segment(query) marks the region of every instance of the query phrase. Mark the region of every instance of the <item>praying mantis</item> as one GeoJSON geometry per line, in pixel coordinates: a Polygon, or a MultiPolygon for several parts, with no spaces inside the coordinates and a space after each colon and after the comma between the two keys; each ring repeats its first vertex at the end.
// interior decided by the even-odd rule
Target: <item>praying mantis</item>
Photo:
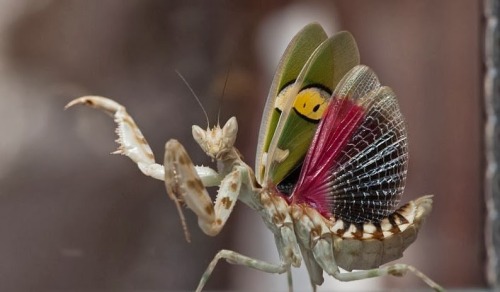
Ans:
{"type": "Polygon", "coordinates": [[[168,194],[177,207],[186,237],[190,241],[181,205],[186,205],[197,217],[199,226],[206,235],[216,236],[222,229],[239,200],[260,214],[265,224],[274,235],[281,262],[272,263],[252,258],[230,250],[222,250],[217,253],[202,276],[196,291],[201,291],[220,260],[253,268],[268,273],[287,274],[291,291],[291,268],[305,263],[313,289],[323,283],[323,271],[341,281],[350,281],[386,275],[401,276],[410,271],[438,292],[444,289],[413,266],[402,264],[382,265],[401,257],[405,249],[416,239],[419,229],[432,207],[432,196],[424,196],[398,207],[403,192],[407,169],[407,135],[403,118],[394,93],[390,88],[381,85],[375,73],[369,68],[359,64],[359,54],[355,40],[349,32],[341,32],[329,38],[319,24],[313,23],[303,28],[292,40],[281,59],[270,90],[262,118],[254,170],[244,161],[234,145],[238,130],[237,120],[233,116],[222,126],[206,127],[192,126],[193,138],[203,151],[216,162],[217,169],[194,165],[184,147],[175,138],[166,142],[163,165],[156,162],[150,147],[133,119],[122,105],[108,98],[97,96],[84,96],[71,101],[66,107],[82,104],[99,109],[113,116],[117,126],[119,148],[115,153],[123,154],[135,162],[142,173],[164,182],[168,194]],[[206,187],[218,187],[218,192],[214,202],[208,194],[206,187]]]}

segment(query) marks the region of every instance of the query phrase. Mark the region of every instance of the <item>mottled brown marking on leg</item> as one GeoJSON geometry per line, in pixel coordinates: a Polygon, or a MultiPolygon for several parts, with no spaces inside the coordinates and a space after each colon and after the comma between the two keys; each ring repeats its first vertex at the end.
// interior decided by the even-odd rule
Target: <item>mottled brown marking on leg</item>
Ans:
{"type": "Polygon", "coordinates": [[[217,219],[216,222],[217,225],[221,225],[222,224],[222,220],[221,219],[217,219]]]}
{"type": "Polygon", "coordinates": [[[269,207],[271,205],[271,201],[268,195],[262,193],[260,197],[260,200],[262,204],[266,207],[269,207]]]}
{"type": "Polygon", "coordinates": [[[214,209],[212,205],[210,204],[206,206],[205,209],[206,213],[209,215],[213,215],[214,213],[214,209]]]}
{"type": "Polygon", "coordinates": [[[204,187],[203,184],[200,179],[196,178],[192,180],[189,180],[186,182],[188,187],[195,190],[197,192],[203,192],[204,187]]]}
{"type": "Polygon", "coordinates": [[[278,212],[274,214],[272,219],[274,224],[277,225],[282,224],[286,218],[287,217],[283,214],[278,212]]]}
{"type": "Polygon", "coordinates": [[[179,156],[179,163],[182,165],[187,165],[191,163],[190,158],[186,155],[188,154],[182,153],[179,156]]]}
{"type": "Polygon", "coordinates": [[[230,198],[226,197],[225,197],[221,199],[221,202],[225,209],[230,209],[230,206],[231,208],[233,202],[232,201],[230,198]]]}
{"type": "Polygon", "coordinates": [[[321,235],[321,226],[314,226],[311,230],[311,234],[312,238],[320,237],[321,235]]]}
{"type": "Polygon", "coordinates": [[[165,161],[172,162],[173,162],[172,152],[170,151],[166,151],[165,154],[165,161]]]}
{"type": "Polygon", "coordinates": [[[233,182],[230,186],[230,190],[233,192],[236,192],[238,187],[238,184],[233,182]]]}

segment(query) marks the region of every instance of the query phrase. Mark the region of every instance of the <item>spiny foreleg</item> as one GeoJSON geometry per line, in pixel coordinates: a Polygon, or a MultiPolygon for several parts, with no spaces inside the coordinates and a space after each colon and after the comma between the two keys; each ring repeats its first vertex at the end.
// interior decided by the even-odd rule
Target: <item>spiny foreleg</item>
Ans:
{"type": "MultiPolygon", "coordinates": [[[[164,170],[164,166],[155,162],[154,155],[148,143],[133,119],[127,112],[124,106],[108,98],[97,96],[85,96],[75,99],[67,104],[65,108],[68,108],[78,104],[83,104],[103,111],[114,117],[117,127],[116,132],[118,135],[117,143],[119,144],[119,148],[112,154],[121,154],[126,156],[136,163],[140,170],[146,175],[159,180],[164,180],[165,175],[164,170]]],[[[209,167],[199,166],[195,166],[196,171],[205,186],[215,186],[219,184],[221,179],[217,172],[209,167]]]]}

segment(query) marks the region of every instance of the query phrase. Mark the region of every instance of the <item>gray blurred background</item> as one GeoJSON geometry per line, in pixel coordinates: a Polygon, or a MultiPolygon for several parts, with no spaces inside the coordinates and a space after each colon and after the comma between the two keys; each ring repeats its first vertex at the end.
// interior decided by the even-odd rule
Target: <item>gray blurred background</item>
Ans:
{"type": "MultiPolygon", "coordinates": [[[[237,144],[249,165],[253,165],[256,143],[262,110],[277,62],[291,37],[307,22],[320,21],[330,34],[338,30],[350,30],[357,39],[362,61],[374,69],[383,83],[392,87],[397,94],[408,124],[410,144],[410,165],[405,201],[424,194],[435,194],[434,210],[415,243],[409,248],[400,262],[413,264],[446,288],[485,287],[484,223],[482,132],[481,63],[482,25],[480,1],[451,0],[387,1],[192,1],[116,0],[100,1],[0,0],[0,129],[3,134],[0,143],[0,291],[146,291],[193,290],[206,266],[220,248],[232,249],[260,259],[277,261],[277,253],[271,236],[257,215],[243,205],[238,205],[221,234],[212,239],[199,231],[193,214],[186,212],[193,243],[185,241],[175,206],[166,195],[163,183],[143,176],[132,162],[124,157],[108,155],[116,149],[113,121],[102,113],[81,107],[63,111],[64,105],[73,98],[89,94],[109,96],[124,104],[140,126],[157,157],[161,159],[165,142],[171,138],[180,139],[197,164],[211,164],[190,136],[192,124],[207,126],[202,111],[174,70],[179,70],[198,94],[213,124],[220,108],[223,123],[230,115],[238,118],[240,129],[237,144]],[[222,95],[226,75],[227,87],[222,95]]],[[[280,291],[286,289],[286,277],[220,263],[206,287],[216,290],[280,291]]],[[[345,285],[329,278],[320,290],[382,290],[386,287],[416,289],[426,286],[410,274],[402,279],[388,277],[345,285]]],[[[307,276],[301,269],[294,273],[297,291],[310,291],[307,276]]]]}

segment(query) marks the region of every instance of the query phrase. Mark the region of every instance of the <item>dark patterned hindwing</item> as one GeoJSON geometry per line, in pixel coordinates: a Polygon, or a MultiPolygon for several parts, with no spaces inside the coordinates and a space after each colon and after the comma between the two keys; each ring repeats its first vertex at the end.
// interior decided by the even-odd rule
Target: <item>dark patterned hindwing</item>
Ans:
{"type": "Polygon", "coordinates": [[[336,165],[332,168],[330,189],[331,193],[330,203],[331,211],[333,215],[346,221],[355,223],[376,222],[387,216],[395,210],[401,198],[405,183],[408,156],[407,147],[407,135],[403,118],[395,96],[391,89],[387,87],[380,87],[363,98],[368,110],[362,122],[336,160],[336,165]]]}

